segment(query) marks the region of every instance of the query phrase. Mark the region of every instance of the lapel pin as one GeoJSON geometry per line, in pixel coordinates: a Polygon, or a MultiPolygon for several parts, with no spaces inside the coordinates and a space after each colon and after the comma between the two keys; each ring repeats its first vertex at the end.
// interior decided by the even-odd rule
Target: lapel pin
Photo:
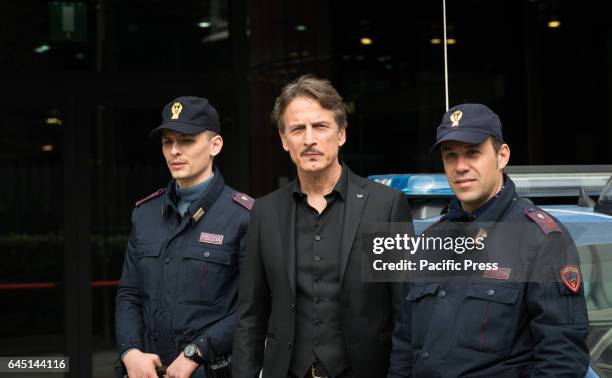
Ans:
{"type": "Polygon", "coordinates": [[[476,235],[475,234],[475,239],[481,239],[483,240],[487,238],[488,234],[487,230],[483,229],[485,228],[480,228],[476,235]]]}
{"type": "Polygon", "coordinates": [[[192,217],[193,221],[196,222],[197,222],[204,216],[205,212],[201,206],[192,217]]]}

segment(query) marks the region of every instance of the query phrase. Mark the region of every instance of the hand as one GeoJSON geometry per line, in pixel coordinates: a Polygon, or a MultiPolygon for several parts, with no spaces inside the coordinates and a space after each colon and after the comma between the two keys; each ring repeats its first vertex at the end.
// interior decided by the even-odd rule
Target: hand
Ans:
{"type": "Polygon", "coordinates": [[[181,353],[168,367],[166,371],[166,377],[171,378],[189,378],[199,366],[196,362],[186,357],[181,353]]]}
{"type": "Polygon", "coordinates": [[[158,378],[155,367],[161,367],[162,365],[160,358],[157,354],[144,353],[137,349],[133,349],[128,351],[123,358],[123,362],[127,370],[129,378],[158,378]]]}

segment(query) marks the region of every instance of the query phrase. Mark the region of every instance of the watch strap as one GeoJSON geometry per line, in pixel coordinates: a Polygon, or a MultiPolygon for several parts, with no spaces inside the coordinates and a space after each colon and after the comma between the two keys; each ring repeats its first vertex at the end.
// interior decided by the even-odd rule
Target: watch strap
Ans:
{"type": "Polygon", "coordinates": [[[183,353],[186,358],[190,359],[200,365],[204,362],[204,360],[199,354],[199,349],[197,345],[195,344],[188,344],[188,346],[194,346],[197,352],[192,355],[188,355],[184,349],[183,353]]]}

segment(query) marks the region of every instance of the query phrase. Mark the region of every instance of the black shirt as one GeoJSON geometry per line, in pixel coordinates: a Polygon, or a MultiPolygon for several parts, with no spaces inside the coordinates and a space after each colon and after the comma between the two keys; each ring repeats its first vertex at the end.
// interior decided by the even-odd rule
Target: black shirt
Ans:
{"type": "Polygon", "coordinates": [[[340,311],[340,259],[341,239],[344,219],[345,201],[347,193],[347,170],[343,168],[341,176],[331,192],[324,196],[328,204],[321,213],[308,204],[306,195],[301,190],[297,179],[293,189],[296,207],[296,316],[295,349],[293,353],[290,371],[301,378],[314,361],[320,360],[332,376],[339,375],[349,367],[341,324],[340,311]]]}

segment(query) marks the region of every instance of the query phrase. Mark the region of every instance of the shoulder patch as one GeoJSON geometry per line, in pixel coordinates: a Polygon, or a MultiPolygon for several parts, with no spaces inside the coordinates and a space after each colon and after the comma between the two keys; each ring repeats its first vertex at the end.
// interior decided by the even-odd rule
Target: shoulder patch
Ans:
{"type": "Polygon", "coordinates": [[[560,228],[556,223],[547,213],[542,210],[535,208],[527,208],[523,211],[525,215],[539,226],[542,231],[547,235],[552,232],[561,232],[560,228]]]}
{"type": "Polygon", "coordinates": [[[560,274],[563,285],[573,293],[577,294],[580,288],[581,284],[581,280],[580,267],[573,265],[565,265],[560,268],[560,274]]]}
{"type": "Polygon", "coordinates": [[[235,202],[241,205],[247,209],[247,210],[251,211],[255,201],[253,198],[245,194],[241,193],[235,193],[232,198],[235,202]]]}
{"type": "Polygon", "coordinates": [[[134,206],[137,207],[138,207],[144,203],[148,202],[148,201],[157,197],[161,195],[166,192],[166,188],[162,188],[146,197],[136,202],[134,206]]]}

